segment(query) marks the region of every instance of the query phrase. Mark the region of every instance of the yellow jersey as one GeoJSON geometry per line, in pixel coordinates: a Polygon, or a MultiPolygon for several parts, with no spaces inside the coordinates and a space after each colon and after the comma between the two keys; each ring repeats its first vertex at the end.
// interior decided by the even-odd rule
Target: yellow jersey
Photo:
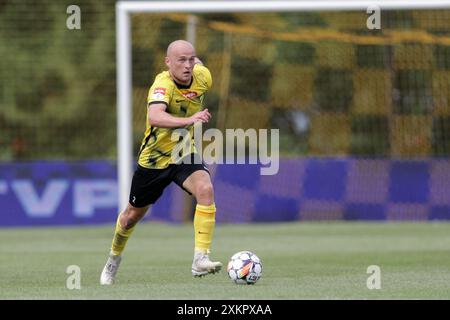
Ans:
{"type": "MultiPolygon", "coordinates": [[[[167,105],[166,112],[176,117],[189,117],[203,109],[203,102],[205,93],[212,87],[212,78],[210,72],[206,67],[199,64],[195,64],[193,70],[191,83],[188,87],[176,83],[171,77],[168,71],[164,71],[157,75],[154,82],[149,90],[147,102],[147,107],[150,109],[152,104],[161,103],[167,105]]],[[[151,126],[148,120],[148,109],[147,111],[146,130],[142,141],[137,163],[144,168],[155,169],[162,169],[167,167],[175,161],[172,158],[172,152],[178,142],[181,138],[175,134],[173,138],[172,135],[177,128],[163,128],[151,126]]],[[[181,157],[187,156],[191,153],[196,152],[193,136],[193,125],[183,127],[190,131],[191,141],[191,147],[189,152],[183,149],[181,157]]]]}

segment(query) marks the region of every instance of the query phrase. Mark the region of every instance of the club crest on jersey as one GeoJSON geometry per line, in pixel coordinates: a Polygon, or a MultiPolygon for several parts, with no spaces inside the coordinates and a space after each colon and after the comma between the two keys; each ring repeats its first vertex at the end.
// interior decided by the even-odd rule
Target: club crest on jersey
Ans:
{"type": "Polygon", "coordinates": [[[192,99],[196,97],[197,96],[197,92],[192,91],[188,91],[184,93],[183,94],[183,95],[185,98],[192,99]]]}

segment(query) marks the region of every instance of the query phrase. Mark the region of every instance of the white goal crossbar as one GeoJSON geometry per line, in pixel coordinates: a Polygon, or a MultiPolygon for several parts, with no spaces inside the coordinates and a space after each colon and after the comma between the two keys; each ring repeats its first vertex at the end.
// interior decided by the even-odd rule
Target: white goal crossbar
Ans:
{"type": "Polygon", "coordinates": [[[450,1],[446,0],[377,0],[369,1],[349,0],[345,1],[339,0],[331,0],[325,1],[318,0],[314,1],[120,1],[116,3],[116,46],[117,78],[117,127],[118,163],[119,210],[124,209],[128,202],[129,189],[131,182],[133,165],[132,130],[132,103],[131,44],[130,13],[144,12],[149,13],[167,13],[172,12],[195,13],[204,13],[221,12],[225,13],[238,12],[287,12],[316,11],[349,11],[360,10],[365,11],[370,7],[377,6],[382,10],[423,9],[439,9],[450,8],[450,1]]]}

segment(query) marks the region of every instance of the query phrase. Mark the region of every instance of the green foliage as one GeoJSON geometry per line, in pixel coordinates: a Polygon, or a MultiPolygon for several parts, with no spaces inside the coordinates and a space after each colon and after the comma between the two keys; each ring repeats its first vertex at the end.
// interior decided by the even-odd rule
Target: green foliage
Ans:
{"type": "Polygon", "coordinates": [[[353,95],[353,91],[352,72],[349,70],[343,69],[321,68],[318,71],[315,81],[315,93],[316,101],[320,110],[332,112],[348,112],[353,95]]]}
{"type": "Polygon", "coordinates": [[[432,75],[430,70],[421,70],[417,69],[415,70],[398,70],[396,74],[396,87],[398,90],[398,95],[393,95],[394,103],[394,112],[400,114],[426,114],[430,112],[433,106],[432,83],[432,75]]]}
{"type": "Polygon", "coordinates": [[[167,19],[164,19],[160,26],[159,34],[163,36],[157,38],[156,45],[159,50],[166,52],[167,47],[171,42],[185,37],[185,24],[167,19]]]}
{"type": "MultiPolygon", "coordinates": [[[[427,32],[438,37],[447,37],[449,28],[445,15],[438,11],[398,11],[382,10],[381,30],[369,30],[350,12],[321,13],[315,12],[289,12],[260,15],[252,13],[228,14],[200,14],[197,29],[199,55],[213,72],[214,85],[206,100],[215,120],[208,125],[214,127],[219,111],[219,101],[225,101],[228,124],[248,127],[256,123],[261,127],[271,122],[270,116],[279,108],[285,110],[339,114],[346,117],[343,123],[351,125],[351,135],[343,135],[349,147],[344,153],[350,155],[389,155],[392,147],[388,127],[394,115],[433,117],[433,135],[429,134],[423,146],[437,155],[450,155],[447,119],[440,111],[445,103],[447,86],[450,67],[450,45],[425,42],[375,45],[357,41],[360,37],[383,37],[385,31],[427,32]],[[333,37],[337,27],[342,38],[332,40],[296,39],[296,32],[311,29],[319,35],[333,37]],[[382,73],[386,80],[386,87],[379,83],[359,85],[354,81],[367,80],[365,71],[382,73]],[[228,93],[221,96],[228,80],[223,60],[228,54],[232,57],[228,93]],[[379,107],[366,100],[375,98],[381,103],[388,102],[376,110],[367,109],[379,107]],[[231,53],[225,44],[224,31],[231,36],[231,53]],[[432,18],[436,14],[436,26],[432,18]],[[237,104],[230,107],[231,100],[237,104]],[[349,40],[348,35],[357,35],[349,40]]],[[[69,1],[25,0],[21,1],[0,1],[0,129],[0,160],[112,158],[116,158],[116,86],[115,1],[79,0],[76,4],[81,8],[81,30],[66,29],[67,7],[73,3],[69,1]]],[[[186,24],[180,16],[135,14],[140,17],[132,20],[132,66],[134,107],[145,105],[146,90],[156,75],[164,67],[163,58],[169,42],[186,36],[186,24]]],[[[343,128],[313,125],[300,138],[289,126],[289,120],[284,119],[280,138],[282,155],[315,155],[307,148],[311,138],[332,135],[343,128]]],[[[135,143],[138,149],[143,129],[136,126],[135,143]]],[[[144,112],[136,113],[136,122],[143,123],[144,112]]]]}
{"type": "Polygon", "coordinates": [[[414,19],[412,11],[400,10],[395,11],[389,10],[381,10],[381,24],[382,28],[390,28],[403,29],[401,28],[407,29],[416,27],[416,23],[414,19]]]}
{"type": "Polygon", "coordinates": [[[272,66],[264,63],[257,59],[238,57],[240,56],[233,56],[232,61],[231,70],[232,74],[239,75],[231,78],[231,90],[232,94],[257,101],[267,101],[270,91],[270,87],[272,72],[272,66]]]}
{"type": "Polygon", "coordinates": [[[352,154],[362,156],[387,156],[389,153],[389,126],[387,117],[381,116],[353,116],[351,124],[352,135],[351,146],[352,154]]]}
{"type": "Polygon", "coordinates": [[[132,48],[133,53],[132,56],[132,77],[133,87],[147,87],[152,80],[155,76],[155,69],[153,64],[151,63],[153,59],[154,55],[154,50],[149,48],[141,47],[136,46],[132,48]]]}
{"type": "Polygon", "coordinates": [[[65,159],[100,158],[109,158],[114,156],[115,144],[115,40],[113,1],[102,2],[80,1],[76,4],[81,7],[81,30],[70,30],[66,28],[66,8],[70,3],[60,3],[40,1],[27,1],[20,4],[8,2],[0,13],[0,41],[9,45],[0,47],[1,63],[2,92],[0,103],[0,114],[11,126],[3,145],[9,152],[12,158],[61,158],[65,159]],[[20,150],[16,150],[16,139],[21,141],[20,150]]]}
{"type": "Polygon", "coordinates": [[[277,52],[277,56],[280,62],[284,62],[289,63],[300,65],[309,65],[313,64],[315,56],[315,49],[313,45],[308,43],[302,42],[276,41],[277,52]]]}
{"type": "Polygon", "coordinates": [[[297,29],[301,27],[325,27],[327,24],[326,20],[318,13],[308,12],[283,12],[278,15],[283,18],[286,22],[288,26],[288,30],[293,30],[297,29]]]}
{"type": "Polygon", "coordinates": [[[434,48],[435,65],[440,69],[450,70],[450,46],[436,45],[434,48]]]}
{"type": "Polygon", "coordinates": [[[359,67],[372,68],[385,68],[387,62],[386,59],[388,57],[387,52],[387,47],[378,45],[356,45],[356,54],[357,64],[359,67]]]}
{"type": "Polygon", "coordinates": [[[441,116],[435,118],[433,122],[433,146],[434,154],[441,156],[450,155],[450,116],[441,116]]]}

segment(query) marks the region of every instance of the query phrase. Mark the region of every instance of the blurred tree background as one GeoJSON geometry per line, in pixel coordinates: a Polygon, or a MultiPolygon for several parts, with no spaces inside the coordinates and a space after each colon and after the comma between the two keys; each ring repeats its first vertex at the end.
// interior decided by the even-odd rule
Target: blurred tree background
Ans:
{"type": "MultiPolygon", "coordinates": [[[[366,23],[368,15],[364,12],[341,12],[206,14],[198,15],[196,52],[213,73],[214,85],[206,100],[207,106],[213,113],[213,120],[207,127],[232,128],[280,128],[281,154],[287,156],[340,156],[387,157],[450,156],[450,14],[448,10],[382,11],[381,30],[367,30],[366,23]]],[[[76,3],[81,9],[81,30],[68,30],[66,26],[68,1],[37,0],[15,1],[2,0],[0,7],[0,160],[7,161],[40,159],[116,159],[116,72],[115,49],[115,1],[81,0],[76,3]]],[[[163,62],[167,45],[175,39],[185,38],[188,14],[132,14],[133,119],[135,152],[139,146],[144,131],[147,92],[156,74],[166,69],[163,62]]]]}
{"type": "Polygon", "coordinates": [[[0,75],[2,81],[0,92],[0,154],[1,160],[56,159],[66,159],[115,158],[115,128],[116,116],[115,93],[115,28],[114,1],[77,1],[77,5],[81,8],[81,30],[70,30],[65,26],[68,15],[65,10],[73,2],[65,1],[50,1],[28,0],[26,1],[2,1],[0,7],[0,75]]]}

